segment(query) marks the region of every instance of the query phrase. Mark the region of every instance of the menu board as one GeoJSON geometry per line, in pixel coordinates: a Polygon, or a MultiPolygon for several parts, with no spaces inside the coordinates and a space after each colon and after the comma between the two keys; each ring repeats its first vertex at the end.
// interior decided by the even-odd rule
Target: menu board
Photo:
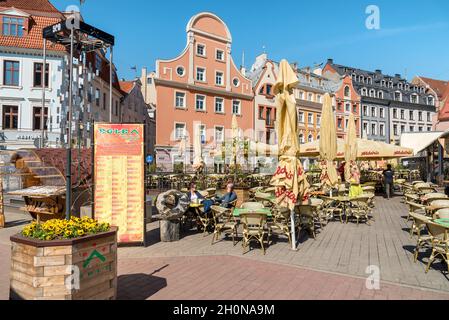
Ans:
{"type": "Polygon", "coordinates": [[[95,123],[94,128],[94,160],[95,164],[94,177],[94,218],[101,222],[106,222],[118,227],[118,243],[135,243],[144,241],[144,145],[144,128],[142,124],[113,124],[95,123]]]}

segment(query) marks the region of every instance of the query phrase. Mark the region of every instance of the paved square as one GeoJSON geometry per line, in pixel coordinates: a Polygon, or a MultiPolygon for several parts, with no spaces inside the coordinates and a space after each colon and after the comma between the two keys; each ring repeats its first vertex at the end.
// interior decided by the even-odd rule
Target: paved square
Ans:
{"type": "MultiPolygon", "coordinates": [[[[436,262],[428,274],[424,273],[428,254],[424,253],[417,263],[413,262],[413,251],[415,240],[410,238],[408,231],[409,225],[406,221],[407,209],[398,197],[388,201],[381,198],[376,199],[375,221],[370,226],[332,222],[319,233],[315,241],[301,233],[298,253],[291,251],[286,239],[279,238],[268,248],[265,257],[258,248],[244,255],[240,242],[234,247],[230,239],[211,245],[211,234],[205,237],[193,231],[187,232],[178,243],[160,243],[158,221],[149,225],[150,247],[119,248],[119,278],[118,299],[223,299],[230,300],[253,299],[442,299],[449,299],[449,284],[446,265],[436,262]],[[367,290],[367,266],[377,266],[380,270],[380,290],[367,290]]],[[[7,229],[0,230],[0,270],[9,270],[9,236],[19,231],[22,223],[28,220],[27,216],[17,212],[7,212],[7,229]]],[[[0,274],[0,299],[7,299],[9,288],[8,271],[0,274]]]]}

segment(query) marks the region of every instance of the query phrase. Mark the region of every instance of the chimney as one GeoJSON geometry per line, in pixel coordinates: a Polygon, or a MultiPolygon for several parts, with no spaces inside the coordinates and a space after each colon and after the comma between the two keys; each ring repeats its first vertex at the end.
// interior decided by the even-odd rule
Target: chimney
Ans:
{"type": "Polygon", "coordinates": [[[381,74],[382,72],[382,70],[378,69],[375,70],[376,74],[381,74]]]}
{"type": "Polygon", "coordinates": [[[401,78],[401,74],[395,74],[395,77],[399,79],[401,78]]]}
{"type": "Polygon", "coordinates": [[[332,58],[330,58],[327,60],[327,64],[333,64],[334,62],[332,58]]]}

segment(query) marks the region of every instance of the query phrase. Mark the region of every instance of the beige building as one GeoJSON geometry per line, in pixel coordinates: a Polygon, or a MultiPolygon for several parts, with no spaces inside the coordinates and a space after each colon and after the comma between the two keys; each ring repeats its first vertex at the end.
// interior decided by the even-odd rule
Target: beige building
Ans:
{"type": "Polygon", "coordinates": [[[141,84],[141,90],[146,103],[150,105],[156,105],[156,101],[157,97],[155,84],[154,80],[156,76],[156,72],[149,72],[148,73],[147,68],[143,68],[141,72],[141,76],[140,80],[141,84]]]}

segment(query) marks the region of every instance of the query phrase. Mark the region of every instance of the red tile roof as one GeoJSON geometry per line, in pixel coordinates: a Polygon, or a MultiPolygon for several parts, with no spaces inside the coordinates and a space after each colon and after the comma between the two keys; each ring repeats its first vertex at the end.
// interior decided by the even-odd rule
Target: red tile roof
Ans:
{"type": "MultiPolygon", "coordinates": [[[[0,35],[0,46],[40,50],[43,49],[43,43],[42,30],[46,27],[58,23],[64,16],[47,0],[0,0],[0,12],[8,9],[15,8],[29,13],[31,16],[25,26],[29,30],[25,30],[23,37],[7,36],[0,35]]],[[[60,45],[49,44],[48,50],[53,51],[66,51],[65,47],[60,45]]]]}
{"type": "Polygon", "coordinates": [[[121,81],[119,82],[120,88],[124,93],[129,94],[132,90],[133,89],[135,84],[134,81],[121,81]]]}
{"type": "Polygon", "coordinates": [[[445,81],[428,78],[424,77],[420,77],[423,81],[429,85],[437,94],[439,98],[441,98],[446,94],[446,90],[449,90],[449,85],[448,81],[445,81]]]}
{"type": "MultiPolygon", "coordinates": [[[[42,30],[46,27],[58,23],[60,20],[56,18],[33,16],[30,25],[30,30],[22,37],[6,36],[0,35],[0,46],[21,48],[32,49],[43,49],[43,41],[42,30]]],[[[51,51],[64,51],[66,50],[64,46],[49,43],[47,48],[51,51]]]]}
{"type": "Polygon", "coordinates": [[[0,0],[0,7],[9,8],[13,7],[19,9],[26,11],[39,11],[44,12],[59,13],[60,15],[60,11],[55,8],[50,2],[49,0],[0,0]]]}

